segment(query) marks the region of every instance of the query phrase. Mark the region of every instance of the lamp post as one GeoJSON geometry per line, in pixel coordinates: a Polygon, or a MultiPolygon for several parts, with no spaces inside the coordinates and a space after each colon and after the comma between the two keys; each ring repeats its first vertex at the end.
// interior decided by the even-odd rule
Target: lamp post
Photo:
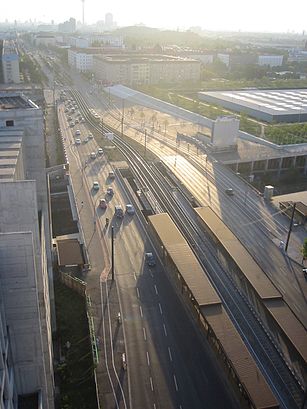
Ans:
{"type": "Polygon", "coordinates": [[[114,281],[114,227],[112,224],[111,231],[111,269],[112,281],[114,281]]]}
{"type": "Polygon", "coordinates": [[[287,252],[289,242],[292,229],[293,225],[294,216],[295,214],[296,202],[294,202],[293,205],[292,213],[290,223],[287,239],[285,247],[285,252],[287,252]]]}

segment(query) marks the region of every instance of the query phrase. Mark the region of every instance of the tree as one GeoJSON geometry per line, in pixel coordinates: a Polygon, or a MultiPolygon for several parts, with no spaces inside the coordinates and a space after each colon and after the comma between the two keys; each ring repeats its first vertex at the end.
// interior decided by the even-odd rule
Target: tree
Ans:
{"type": "Polygon", "coordinates": [[[301,249],[302,257],[303,255],[302,263],[302,265],[304,261],[307,257],[307,238],[305,238],[304,241],[303,245],[301,249]]]}

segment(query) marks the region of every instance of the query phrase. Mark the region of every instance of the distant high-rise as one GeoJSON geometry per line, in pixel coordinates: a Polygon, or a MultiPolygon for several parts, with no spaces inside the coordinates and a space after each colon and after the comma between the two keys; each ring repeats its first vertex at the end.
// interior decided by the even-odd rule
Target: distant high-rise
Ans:
{"type": "Polygon", "coordinates": [[[82,21],[83,27],[85,23],[84,16],[84,6],[85,0],[81,0],[82,2],[82,21]]]}
{"type": "Polygon", "coordinates": [[[112,13],[106,13],[105,18],[105,28],[108,29],[112,29],[114,24],[113,17],[112,13]]]}

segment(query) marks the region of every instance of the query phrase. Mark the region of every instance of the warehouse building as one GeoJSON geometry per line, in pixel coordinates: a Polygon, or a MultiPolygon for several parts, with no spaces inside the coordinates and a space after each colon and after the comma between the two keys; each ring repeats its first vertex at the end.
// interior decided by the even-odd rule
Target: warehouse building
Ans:
{"type": "Polygon", "coordinates": [[[231,91],[207,92],[199,92],[198,94],[200,99],[210,103],[222,106],[233,111],[244,113],[259,120],[269,122],[307,122],[307,89],[299,89],[277,90],[253,90],[231,91]]]}

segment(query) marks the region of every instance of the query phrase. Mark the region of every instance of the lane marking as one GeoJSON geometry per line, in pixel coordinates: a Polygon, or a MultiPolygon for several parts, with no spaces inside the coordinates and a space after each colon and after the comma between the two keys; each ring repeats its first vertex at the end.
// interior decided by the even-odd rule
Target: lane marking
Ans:
{"type": "Polygon", "coordinates": [[[162,308],[160,303],[158,303],[161,316],[163,313],[162,308]]]}
{"type": "Polygon", "coordinates": [[[156,404],[154,402],[153,407],[153,409],[156,409],[156,404]]]}
{"type": "Polygon", "coordinates": [[[141,305],[140,307],[139,305],[141,317],[143,318],[143,313],[141,305]]]}
{"type": "Polygon", "coordinates": [[[133,275],[136,282],[137,278],[135,272],[133,272],[133,275]]]}
{"type": "Polygon", "coordinates": [[[176,377],[174,373],[173,377],[176,391],[178,392],[178,387],[176,377]]]}
{"type": "Polygon", "coordinates": [[[152,392],[154,389],[153,384],[152,377],[150,377],[150,383],[152,392]]]}
{"type": "Polygon", "coordinates": [[[158,295],[158,292],[157,287],[158,286],[154,285],[156,295],[158,295]]]}
{"type": "Polygon", "coordinates": [[[136,287],[137,297],[140,298],[140,295],[138,287],[136,287]]]}
{"type": "Polygon", "coordinates": [[[173,361],[172,357],[171,350],[169,346],[168,348],[169,358],[172,363],[172,359],[173,361]]]}
{"type": "Polygon", "coordinates": [[[165,336],[167,337],[167,332],[165,324],[163,322],[163,327],[165,336]]]}
{"type": "Polygon", "coordinates": [[[144,339],[146,342],[147,339],[146,334],[146,330],[143,326],[143,333],[144,339]]]}
{"type": "Polygon", "coordinates": [[[146,351],[147,361],[148,366],[150,366],[150,360],[148,351],[146,351]]]}

